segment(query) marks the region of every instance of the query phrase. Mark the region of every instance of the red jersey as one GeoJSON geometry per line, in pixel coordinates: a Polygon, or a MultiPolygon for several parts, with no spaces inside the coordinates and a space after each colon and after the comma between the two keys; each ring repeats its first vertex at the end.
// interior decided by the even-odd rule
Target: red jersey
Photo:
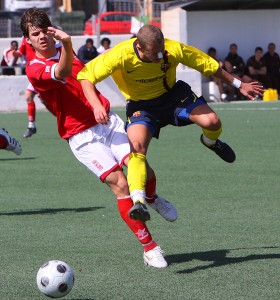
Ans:
{"type": "MultiPolygon", "coordinates": [[[[57,118],[58,131],[60,136],[65,139],[66,139],[91,127],[97,124],[96,120],[95,120],[92,106],[89,103],[84,95],[81,85],[77,79],[76,79],[78,72],[84,68],[84,64],[73,54],[72,74],[63,80],[57,80],[54,75],[55,68],[59,61],[61,49],[59,46],[56,56],[47,59],[43,58],[36,58],[28,62],[26,69],[26,73],[29,80],[42,99],[47,103],[48,108],[57,118]]],[[[100,99],[104,107],[109,111],[110,107],[109,101],[97,91],[100,99]]]]}
{"type": "Polygon", "coordinates": [[[18,49],[19,52],[26,57],[27,62],[31,61],[32,59],[36,57],[35,52],[35,51],[32,46],[28,43],[27,42],[25,36],[22,40],[22,42],[19,48],[18,49]]]}
{"type": "Polygon", "coordinates": [[[5,50],[3,54],[3,57],[1,62],[1,66],[16,66],[17,64],[17,62],[18,58],[13,56],[13,52],[14,50],[9,48],[5,50]]]}

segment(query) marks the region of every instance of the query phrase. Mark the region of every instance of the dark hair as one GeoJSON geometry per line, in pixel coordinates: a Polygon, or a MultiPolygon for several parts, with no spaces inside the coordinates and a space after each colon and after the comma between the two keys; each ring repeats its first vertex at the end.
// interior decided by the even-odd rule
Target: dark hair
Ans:
{"type": "Polygon", "coordinates": [[[260,47],[256,47],[255,50],[255,52],[259,51],[263,52],[263,49],[260,47]]]}
{"type": "Polygon", "coordinates": [[[46,12],[42,10],[34,8],[29,8],[31,9],[28,9],[22,14],[21,19],[20,26],[24,36],[29,38],[29,28],[32,27],[44,29],[49,27],[52,26],[51,22],[46,12]]]}
{"type": "Polygon", "coordinates": [[[101,42],[100,42],[102,46],[104,42],[106,42],[110,45],[111,44],[111,40],[110,39],[105,37],[106,38],[102,38],[101,42]]]}
{"type": "Polygon", "coordinates": [[[14,43],[15,44],[18,46],[18,42],[16,40],[12,40],[11,43],[11,47],[14,43]]]}
{"type": "Polygon", "coordinates": [[[208,54],[211,52],[215,52],[216,53],[217,52],[216,49],[217,48],[211,47],[208,49],[208,54]]]}
{"type": "Polygon", "coordinates": [[[93,42],[94,44],[93,39],[89,38],[86,40],[86,43],[92,43],[93,45],[93,42]]]}

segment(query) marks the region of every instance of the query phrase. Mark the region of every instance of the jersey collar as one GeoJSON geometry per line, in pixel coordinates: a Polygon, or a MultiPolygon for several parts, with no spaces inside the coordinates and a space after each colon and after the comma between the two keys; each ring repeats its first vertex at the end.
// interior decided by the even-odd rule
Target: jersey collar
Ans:
{"type": "Polygon", "coordinates": [[[133,43],[133,47],[136,54],[139,60],[141,60],[138,50],[136,46],[137,42],[137,41],[136,39],[133,43]]]}

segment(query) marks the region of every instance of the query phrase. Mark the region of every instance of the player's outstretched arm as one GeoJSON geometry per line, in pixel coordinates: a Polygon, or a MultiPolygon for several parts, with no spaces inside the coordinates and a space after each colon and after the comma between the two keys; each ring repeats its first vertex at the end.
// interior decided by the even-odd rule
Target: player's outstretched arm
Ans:
{"type": "Polygon", "coordinates": [[[54,38],[62,43],[62,49],[60,59],[58,64],[56,68],[55,69],[55,75],[57,79],[61,80],[65,78],[70,75],[71,75],[72,71],[72,65],[73,53],[71,37],[68,34],[61,30],[57,29],[53,27],[48,27],[48,33],[52,35],[54,38]]]}
{"type": "Polygon", "coordinates": [[[241,93],[246,97],[251,100],[253,100],[256,95],[260,96],[261,97],[263,96],[264,88],[258,82],[254,82],[246,83],[239,80],[223,69],[219,68],[217,72],[214,75],[219,78],[220,78],[225,82],[230,85],[240,90],[241,93]]]}
{"type": "Polygon", "coordinates": [[[251,100],[254,100],[254,96],[258,95],[258,96],[262,97],[263,95],[264,90],[263,86],[261,86],[258,82],[254,82],[246,83],[242,82],[240,87],[239,89],[242,94],[251,100]]]}
{"type": "Polygon", "coordinates": [[[95,120],[99,123],[101,124],[105,124],[109,121],[109,117],[107,112],[105,108],[103,106],[96,92],[95,87],[89,80],[83,79],[85,80],[80,80],[81,85],[85,96],[92,107],[93,107],[94,111],[95,120]]]}

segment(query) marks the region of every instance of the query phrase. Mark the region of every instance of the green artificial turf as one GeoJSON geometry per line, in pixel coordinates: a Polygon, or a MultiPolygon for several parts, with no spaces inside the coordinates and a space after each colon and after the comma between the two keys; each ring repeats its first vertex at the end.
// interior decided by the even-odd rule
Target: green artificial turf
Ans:
{"type": "MultiPolygon", "coordinates": [[[[161,271],[144,265],[141,246],[119,216],[114,197],[106,185],[102,183],[74,158],[66,142],[59,138],[54,117],[47,112],[37,112],[37,134],[28,139],[21,138],[27,124],[26,113],[1,113],[1,127],[5,127],[12,135],[20,140],[23,150],[21,157],[5,151],[0,152],[1,175],[0,214],[0,300],[11,300],[48,299],[37,290],[35,279],[38,269],[46,260],[57,259],[66,261],[72,268],[75,274],[75,286],[64,300],[139,299],[244,300],[276,300],[280,299],[279,276],[280,262],[279,219],[280,197],[279,179],[280,175],[279,159],[280,151],[280,102],[240,102],[211,105],[223,121],[223,132],[221,138],[229,143],[236,152],[237,160],[232,164],[225,163],[200,143],[201,129],[194,125],[183,128],[167,127],[162,130],[159,140],[152,140],[147,158],[157,173],[158,193],[175,204],[179,212],[179,219],[173,223],[166,222],[155,212],[151,210],[151,220],[147,224],[154,238],[165,252],[169,267],[161,271]]],[[[124,108],[114,110],[124,117],[124,108]]]]}

